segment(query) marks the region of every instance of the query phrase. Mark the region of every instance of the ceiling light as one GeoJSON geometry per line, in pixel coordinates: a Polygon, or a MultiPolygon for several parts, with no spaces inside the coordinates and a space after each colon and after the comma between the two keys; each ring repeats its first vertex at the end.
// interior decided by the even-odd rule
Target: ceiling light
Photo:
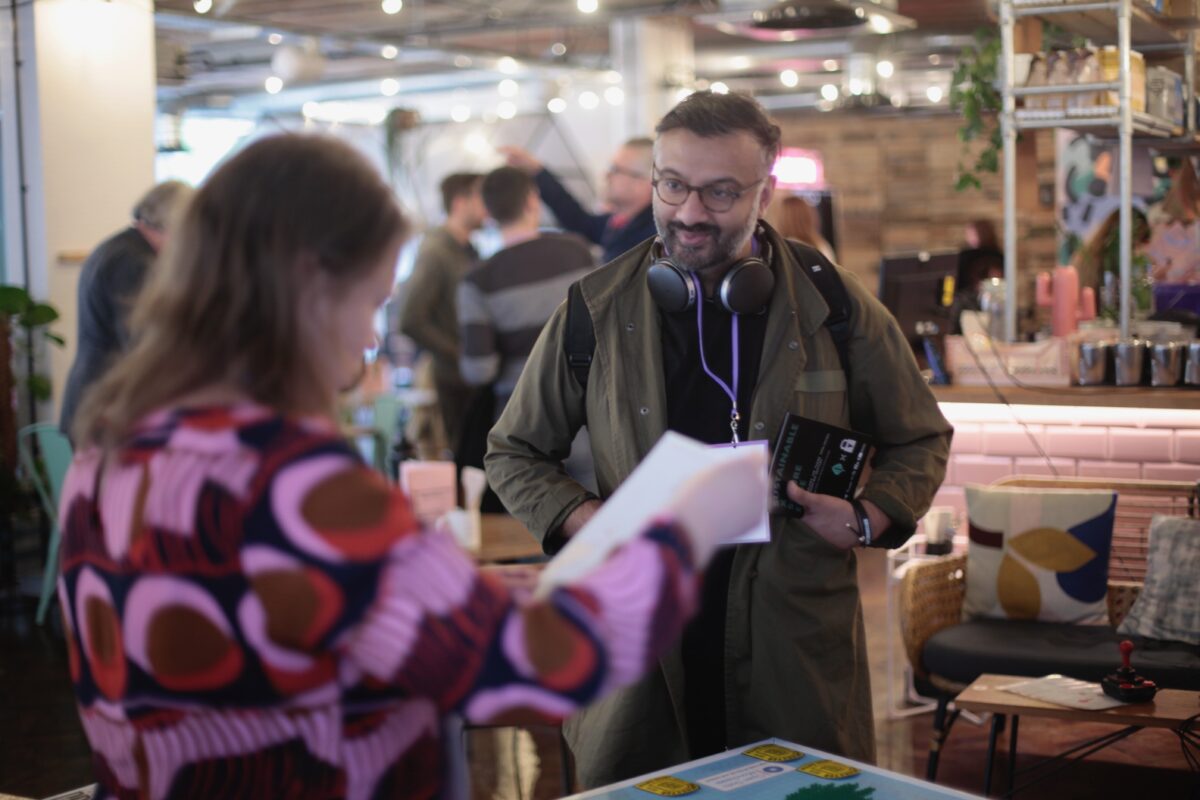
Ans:
{"type": "Polygon", "coordinates": [[[578,100],[581,107],[587,110],[595,109],[599,103],[599,98],[594,92],[588,91],[584,91],[579,96],[578,100]]]}
{"type": "Polygon", "coordinates": [[[791,31],[785,31],[780,34],[780,40],[787,42],[791,42],[795,41],[796,37],[795,33],[791,31]]]}
{"type": "Polygon", "coordinates": [[[397,59],[400,50],[394,45],[389,44],[382,47],[380,53],[382,58],[390,60],[397,59]]]}
{"type": "Polygon", "coordinates": [[[196,12],[202,14],[208,13],[213,8],[213,0],[195,0],[193,6],[196,12]]]}
{"type": "Polygon", "coordinates": [[[280,44],[283,40],[283,36],[278,33],[271,33],[268,37],[268,42],[272,45],[276,45],[280,44]]]}
{"type": "Polygon", "coordinates": [[[496,106],[496,113],[500,118],[508,120],[516,116],[517,109],[514,103],[507,101],[503,101],[496,106]]]}
{"type": "Polygon", "coordinates": [[[838,87],[833,84],[826,84],[821,87],[821,96],[826,100],[831,102],[837,99],[839,95],[838,87]]]}
{"type": "Polygon", "coordinates": [[[686,87],[680,87],[675,94],[675,102],[678,103],[688,98],[694,91],[693,89],[686,87]]]}
{"type": "Polygon", "coordinates": [[[604,80],[610,84],[618,84],[623,81],[623,77],[620,72],[613,70],[607,70],[604,75],[604,80]]]}
{"type": "Polygon", "coordinates": [[[928,60],[931,65],[935,66],[940,65],[941,61],[940,55],[936,53],[928,55],[928,60]]]}
{"type": "Polygon", "coordinates": [[[517,72],[519,68],[519,65],[517,61],[511,57],[505,56],[500,59],[497,66],[500,72],[507,74],[513,74],[517,72]]]}
{"type": "Polygon", "coordinates": [[[787,87],[792,88],[797,86],[799,82],[799,77],[796,71],[791,69],[785,69],[780,73],[779,78],[782,83],[787,87]]]}
{"type": "Polygon", "coordinates": [[[567,46],[561,42],[556,42],[551,45],[550,51],[555,57],[560,57],[566,54],[567,50],[567,46]]]}
{"type": "Polygon", "coordinates": [[[471,113],[469,106],[459,104],[452,107],[450,113],[451,119],[456,122],[465,122],[470,119],[471,113]]]}
{"type": "Polygon", "coordinates": [[[455,56],[453,62],[455,67],[461,69],[471,67],[472,61],[470,57],[461,54],[455,56]]]}
{"type": "Polygon", "coordinates": [[[877,14],[872,14],[869,18],[869,26],[875,32],[881,34],[891,33],[893,29],[893,24],[888,18],[877,14]]]}
{"type": "Polygon", "coordinates": [[[499,82],[498,87],[498,91],[501,96],[508,98],[515,97],[519,92],[519,86],[516,81],[507,78],[499,82]]]}
{"type": "Polygon", "coordinates": [[[710,88],[713,93],[718,94],[727,94],[729,91],[729,87],[724,82],[718,81],[711,84],[710,88]]]}
{"type": "Polygon", "coordinates": [[[551,113],[558,114],[566,110],[567,106],[567,101],[560,97],[552,97],[547,104],[547,108],[551,113]]]}
{"type": "Polygon", "coordinates": [[[833,59],[825,59],[822,65],[824,70],[829,72],[833,72],[838,70],[839,66],[837,60],[833,59]]]}
{"type": "Polygon", "coordinates": [[[876,71],[879,76],[886,79],[892,77],[894,73],[894,64],[887,60],[881,60],[876,65],[876,71]]]}
{"type": "Polygon", "coordinates": [[[491,148],[489,143],[485,136],[480,132],[476,131],[467,136],[465,142],[466,149],[470,152],[477,155],[482,155],[488,152],[491,148]]]}
{"type": "Polygon", "coordinates": [[[848,83],[848,89],[850,94],[854,96],[858,96],[863,94],[865,90],[865,82],[857,78],[851,78],[848,83]]]}
{"type": "Polygon", "coordinates": [[[277,76],[272,75],[267,78],[264,83],[265,90],[270,94],[277,94],[283,87],[283,80],[277,76]]]}
{"type": "Polygon", "coordinates": [[[598,0],[577,0],[577,7],[580,12],[589,14],[597,11],[598,7],[598,0]]]}
{"type": "Polygon", "coordinates": [[[941,101],[943,96],[943,90],[937,86],[931,86],[927,88],[926,93],[927,98],[933,103],[937,103],[941,101]]]}
{"type": "Polygon", "coordinates": [[[319,102],[313,101],[308,101],[302,105],[302,113],[305,118],[312,118],[318,116],[321,110],[319,102]]]}
{"type": "Polygon", "coordinates": [[[731,58],[729,63],[731,68],[735,70],[746,70],[752,66],[752,61],[749,56],[740,55],[731,58]]]}
{"type": "Polygon", "coordinates": [[[399,93],[400,87],[398,80],[391,78],[384,78],[380,84],[380,92],[385,96],[391,97],[399,93]]]}
{"type": "Polygon", "coordinates": [[[403,0],[382,0],[381,6],[384,13],[391,15],[399,13],[403,6],[403,0]]]}
{"type": "Polygon", "coordinates": [[[620,105],[624,102],[625,96],[624,91],[618,86],[611,86],[605,89],[604,94],[605,100],[611,105],[620,105]]]}

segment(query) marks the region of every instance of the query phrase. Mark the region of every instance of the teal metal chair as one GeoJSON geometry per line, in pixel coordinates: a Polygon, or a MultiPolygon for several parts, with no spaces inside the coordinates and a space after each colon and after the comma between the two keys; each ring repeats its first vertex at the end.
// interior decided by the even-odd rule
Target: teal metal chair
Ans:
{"type": "Polygon", "coordinates": [[[61,535],[57,514],[59,501],[66,472],[72,459],[73,451],[69,441],[56,425],[48,423],[37,423],[20,428],[18,439],[21,462],[34,485],[51,524],[51,533],[46,555],[44,571],[36,616],[37,624],[43,624],[49,605],[55,593],[61,535]],[[38,469],[34,445],[36,441],[36,452],[40,452],[45,469],[44,473],[38,469]]]}

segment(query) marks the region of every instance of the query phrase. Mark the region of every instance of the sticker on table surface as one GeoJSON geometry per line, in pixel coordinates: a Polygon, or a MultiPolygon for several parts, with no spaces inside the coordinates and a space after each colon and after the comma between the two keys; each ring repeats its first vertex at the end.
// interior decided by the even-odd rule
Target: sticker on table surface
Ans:
{"type": "Polygon", "coordinates": [[[699,790],[700,786],[694,783],[670,776],[661,776],[635,785],[636,788],[649,793],[665,797],[675,797],[690,794],[699,790]]]}
{"type": "Polygon", "coordinates": [[[803,753],[783,746],[771,744],[764,744],[752,748],[743,752],[743,754],[763,761],[774,762],[787,762],[804,757],[803,753]]]}
{"type": "Polygon", "coordinates": [[[697,778],[697,782],[705,786],[725,792],[733,791],[765,780],[789,773],[789,768],[771,763],[754,763],[702,778],[697,778]]]}
{"type": "Polygon", "coordinates": [[[816,777],[832,780],[838,780],[858,775],[860,771],[856,768],[830,760],[820,760],[798,767],[797,770],[816,777]]]}

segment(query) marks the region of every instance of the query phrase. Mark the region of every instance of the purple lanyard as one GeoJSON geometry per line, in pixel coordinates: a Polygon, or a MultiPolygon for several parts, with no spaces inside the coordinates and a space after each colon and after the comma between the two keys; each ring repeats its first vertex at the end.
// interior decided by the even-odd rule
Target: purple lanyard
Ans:
{"type": "Polygon", "coordinates": [[[704,300],[703,292],[698,278],[693,271],[690,277],[696,292],[697,323],[698,327],[700,353],[702,366],[707,375],[720,387],[731,400],[730,429],[731,427],[732,443],[736,446],[739,442],[739,429],[740,415],[738,409],[737,391],[739,384],[739,337],[738,314],[732,314],[732,388],[709,368],[704,351],[702,312],[704,300]]]}

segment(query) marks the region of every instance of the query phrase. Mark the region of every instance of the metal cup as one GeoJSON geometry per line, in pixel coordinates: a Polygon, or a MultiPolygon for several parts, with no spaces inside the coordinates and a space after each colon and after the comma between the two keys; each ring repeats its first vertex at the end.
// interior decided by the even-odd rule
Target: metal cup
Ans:
{"type": "Polygon", "coordinates": [[[1186,362],[1184,372],[1184,381],[1187,385],[1194,386],[1200,386],[1200,340],[1195,340],[1187,345],[1187,351],[1186,362]]]}
{"type": "Polygon", "coordinates": [[[1103,341],[1083,341],[1078,344],[1072,364],[1072,376],[1075,384],[1083,386],[1100,385],[1106,382],[1110,343],[1103,341]]]}
{"type": "Polygon", "coordinates": [[[1119,386],[1126,386],[1139,385],[1142,380],[1146,346],[1142,340],[1136,339],[1129,339],[1116,342],[1111,346],[1114,382],[1119,386]]]}
{"type": "Polygon", "coordinates": [[[1182,377],[1185,346],[1179,342],[1154,343],[1148,347],[1150,362],[1150,382],[1152,386],[1161,387],[1168,387],[1177,385],[1182,377]]]}

